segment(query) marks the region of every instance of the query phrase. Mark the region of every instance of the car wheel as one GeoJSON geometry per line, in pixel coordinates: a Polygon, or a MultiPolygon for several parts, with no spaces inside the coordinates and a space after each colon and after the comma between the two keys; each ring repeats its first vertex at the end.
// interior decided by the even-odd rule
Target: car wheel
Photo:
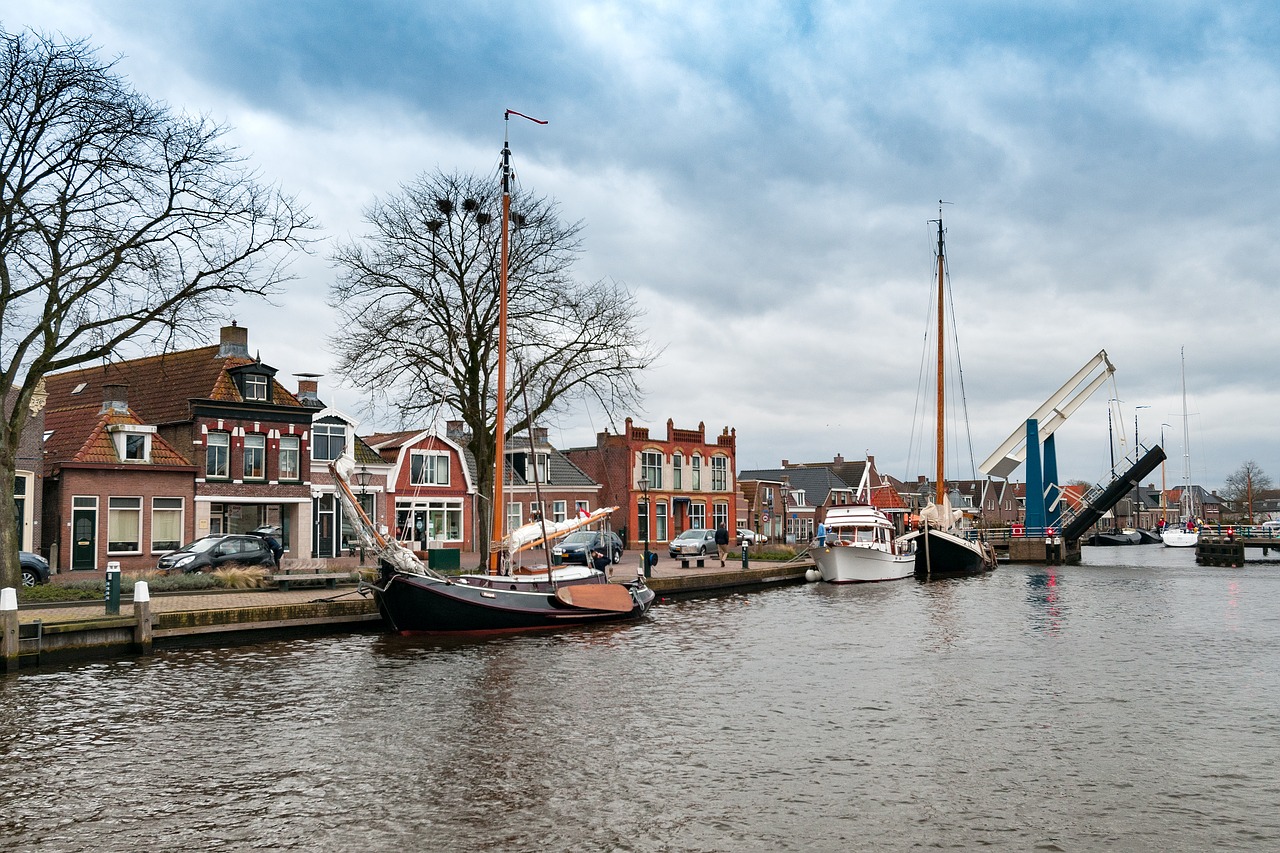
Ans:
{"type": "Polygon", "coordinates": [[[611,560],[612,564],[616,565],[621,562],[621,558],[622,552],[619,550],[614,550],[612,553],[612,558],[611,560]]]}
{"type": "Polygon", "coordinates": [[[699,548],[699,556],[706,556],[707,552],[707,547],[704,545],[699,548]]]}
{"type": "Polygon", "coordinates": [[[24,569],[21,576],[22,587],[33,587],[37,585],[39,581],[38,577],[33,571],[24,569]]]}

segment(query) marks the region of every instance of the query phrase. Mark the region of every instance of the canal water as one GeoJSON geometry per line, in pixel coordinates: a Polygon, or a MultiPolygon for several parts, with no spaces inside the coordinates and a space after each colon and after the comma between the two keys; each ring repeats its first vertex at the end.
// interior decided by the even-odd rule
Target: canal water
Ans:
{"type": "Polygon", "coordinates": [[[1053,568],[1004,564],[990,576],[922,585],[912,581],[841,587],[816,584],[663,603],[643,623],[484,639],[396,638],[373,634],[282,640],[252,645],[158,651],[154,656],[42,670],[0,680],[0,851],[264,850],[349,851],[889,851],[939,848],[1035,851],[1280,849],[1280,565],[1201,569],[1189,551],[1140,546],[1085,550],[1085,565],[1053,568]]]}

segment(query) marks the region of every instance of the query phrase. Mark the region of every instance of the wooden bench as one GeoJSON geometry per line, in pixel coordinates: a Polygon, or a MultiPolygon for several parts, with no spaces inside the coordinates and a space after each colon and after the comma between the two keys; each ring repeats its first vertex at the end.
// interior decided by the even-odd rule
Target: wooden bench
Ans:
{"type": "Polygon", "coordinates": [[[357,574],[348,570],[347,572],[287,572],[270,575],[269,579],[275,582],[281,591],[288,591],[291,584],[300,582],[307,583],[318,583],[322,582],[330,589],[336,588],[337,582],[341,580],[350,582],[357,574]]]}
{"type": "Polygon", "coordinates": [[[690,568],[690,562],[695,560],[697,569],[705,567],[705,561],[706,557],[698,557],[694,558],[686,557],[681,557],[680,560],[682,568],[686,569],[690,568]]]}

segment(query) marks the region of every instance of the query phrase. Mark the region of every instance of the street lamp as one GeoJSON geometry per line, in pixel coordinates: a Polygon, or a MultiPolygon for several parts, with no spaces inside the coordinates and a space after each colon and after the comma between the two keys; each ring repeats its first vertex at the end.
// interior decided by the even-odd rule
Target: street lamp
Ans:
{"type": "MultiPolygon", "coordinates": [[[[363,513],[367,502],[367,488],[373,475],[368,471],[366,466],[362,465],[355,475],[356,482],[360,489],[360,508],[363,513]]],[[[365,546],[365,537],[363,531],[358,531],[360,555],[360,564],[363,568],[366,559],[365,546]]]]}
{"type": "Polygon", "coordinates": [[[643,576],[649,576],[651,571],[650,542],[651,514],[649,497],[648,493],[649,483],[647,476],[642,476],[637,482],[637,487],[643,491],[644,511],[644,553],[642,565],[642,572],[643,576]]]}

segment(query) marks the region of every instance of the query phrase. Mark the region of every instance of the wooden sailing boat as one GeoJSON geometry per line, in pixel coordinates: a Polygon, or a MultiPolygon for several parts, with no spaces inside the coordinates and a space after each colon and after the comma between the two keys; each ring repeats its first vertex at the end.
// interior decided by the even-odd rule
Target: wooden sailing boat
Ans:
{"type": "Polygon", "coordinates": [[[940,210],[937,226],[937,261],[936,446],[935,498],[920,512],[920,529],[902,539],[915,542],[915,576],[920,579],[973,575],[994,569],[996,565],[995,553],[990,544],[969,539],[959,525],[961,512],[951,508],[945,481],[945,304],[946,285],[944,229],[940,210]]]}
{"type": "MultiPolygon", "coordinates": [[[[510,212],[510,161],[509,136],[505,131],[502,158],[502,220],[499,301],[495,475],[494,495],[490,505],[495,520],[488,573],[446,576],[426,566],[411,550],[381,535],[359,506],[349,486],[349,459],[331,467],[346,515],[374,549],[380,564],[379,582],[362,586],[372,591],[380,611],[392,630],[398,633],[521,630],[635,618],[645,615],[656,597],[640,575],[630,583],[610,583],[604,574],[586,566],[549,567],[511,575],[510,557],[517,552],[608,516],[616,507],[597,510],[588,516],[557,524],[543,523],[528,524],[504,536],[503,521],[503,478],[505,447],[507,288],[510,212]]],[[[509,109],[503,116],[508,127],[511,115],[546,124],[509,109]]]]}

